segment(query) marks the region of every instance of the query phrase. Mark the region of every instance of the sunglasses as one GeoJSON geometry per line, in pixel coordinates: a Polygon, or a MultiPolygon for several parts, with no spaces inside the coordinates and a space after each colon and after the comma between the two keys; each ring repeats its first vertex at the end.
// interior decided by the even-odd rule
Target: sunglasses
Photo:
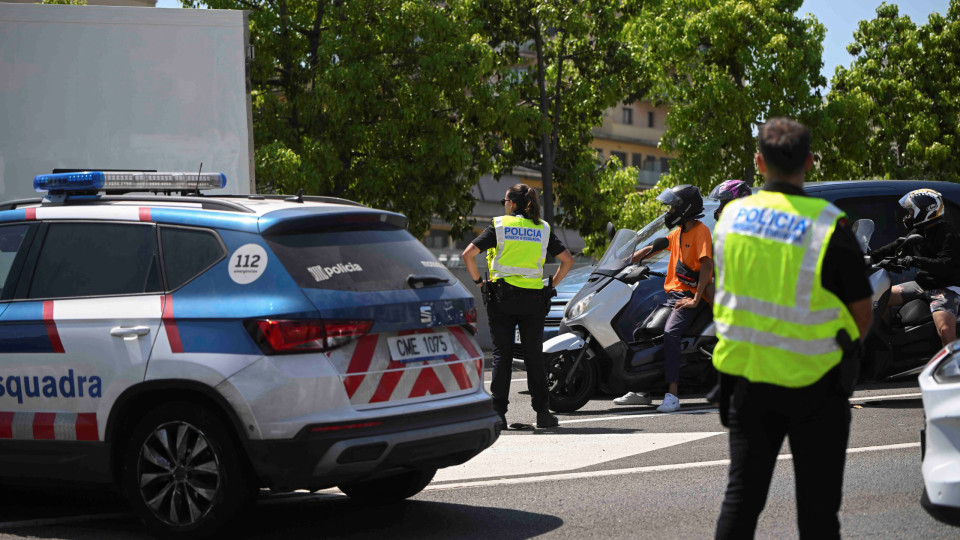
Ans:
{"type": "Polygon", "coordinates": [[[502,205],[506,203],[508,199],[504,198],[500,199],[500,201],[501,206],[502,205]]]}

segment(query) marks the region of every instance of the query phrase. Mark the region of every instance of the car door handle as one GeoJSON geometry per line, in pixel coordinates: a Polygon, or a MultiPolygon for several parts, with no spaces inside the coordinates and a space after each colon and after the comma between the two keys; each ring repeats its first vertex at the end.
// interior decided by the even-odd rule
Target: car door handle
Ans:
{"type": "Polygon", "coordinates": [[[125,338],[127,337],[142,336],[148,334],[151,329],[147,326],[134,326],[132,327],[115,327],[111,329],[110,334],[115,337],[125,338]]]}

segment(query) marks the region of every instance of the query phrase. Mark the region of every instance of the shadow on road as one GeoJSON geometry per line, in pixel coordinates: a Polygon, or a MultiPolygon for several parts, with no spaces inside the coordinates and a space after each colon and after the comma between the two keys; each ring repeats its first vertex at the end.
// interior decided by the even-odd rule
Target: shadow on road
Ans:
{"type": "Polygon", "coordinates": [[[895,409],[922,409],[922,401],[920,397],[915,398],[903,399],[904,398],[896,399],[878,400],[866,401],[854,404],[866,408],[895,409]]]}
{"type": "Polygon", "coordinates": [[[335,499],[307,498],[300,501],[258,504],[239,538],[254,539],[281,538],[289,539],[308,538],[395,539],[408,538],[420,540],[432,538],[487,539],[526,539],[545,534],[562,526],[563,520],[555,516],[508,509],[414,500],[387,506],[365,506],[343,498],[335,499]]]}

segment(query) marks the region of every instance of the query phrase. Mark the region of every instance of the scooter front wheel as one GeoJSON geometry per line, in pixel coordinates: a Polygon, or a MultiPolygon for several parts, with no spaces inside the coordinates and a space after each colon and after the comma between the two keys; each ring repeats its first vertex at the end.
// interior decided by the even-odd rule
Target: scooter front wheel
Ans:
{"type": "Polygon", "coordinates": [[[584,406],[594,394],[597,384],[597,372],[587,358],[582,358],[576,363],[578,353],[569,351],[563,351],[558,353],[545,355],[546,375],[548,384],[550,409],[557,412],[572,412],[578,410],[584,406]]]}

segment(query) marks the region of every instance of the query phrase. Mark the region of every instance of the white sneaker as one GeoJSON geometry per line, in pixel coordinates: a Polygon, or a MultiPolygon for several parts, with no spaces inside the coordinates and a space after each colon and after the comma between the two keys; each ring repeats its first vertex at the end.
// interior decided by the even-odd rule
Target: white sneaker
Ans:
{"type": "Polygon", "coordinates": [[[668,392],[665,396],[661,405],[657,407],[656,411],[663,413],[667,413],[674,412],[680,409],[680,403],[678,398],[674,395],[668,392]]]}
{"type": "Polygon", "coordinates": [[[628,392],[620,397],[613,400],[614,405],[648,405],[652,403],[652,399],[645,393],[628,392]]]}

